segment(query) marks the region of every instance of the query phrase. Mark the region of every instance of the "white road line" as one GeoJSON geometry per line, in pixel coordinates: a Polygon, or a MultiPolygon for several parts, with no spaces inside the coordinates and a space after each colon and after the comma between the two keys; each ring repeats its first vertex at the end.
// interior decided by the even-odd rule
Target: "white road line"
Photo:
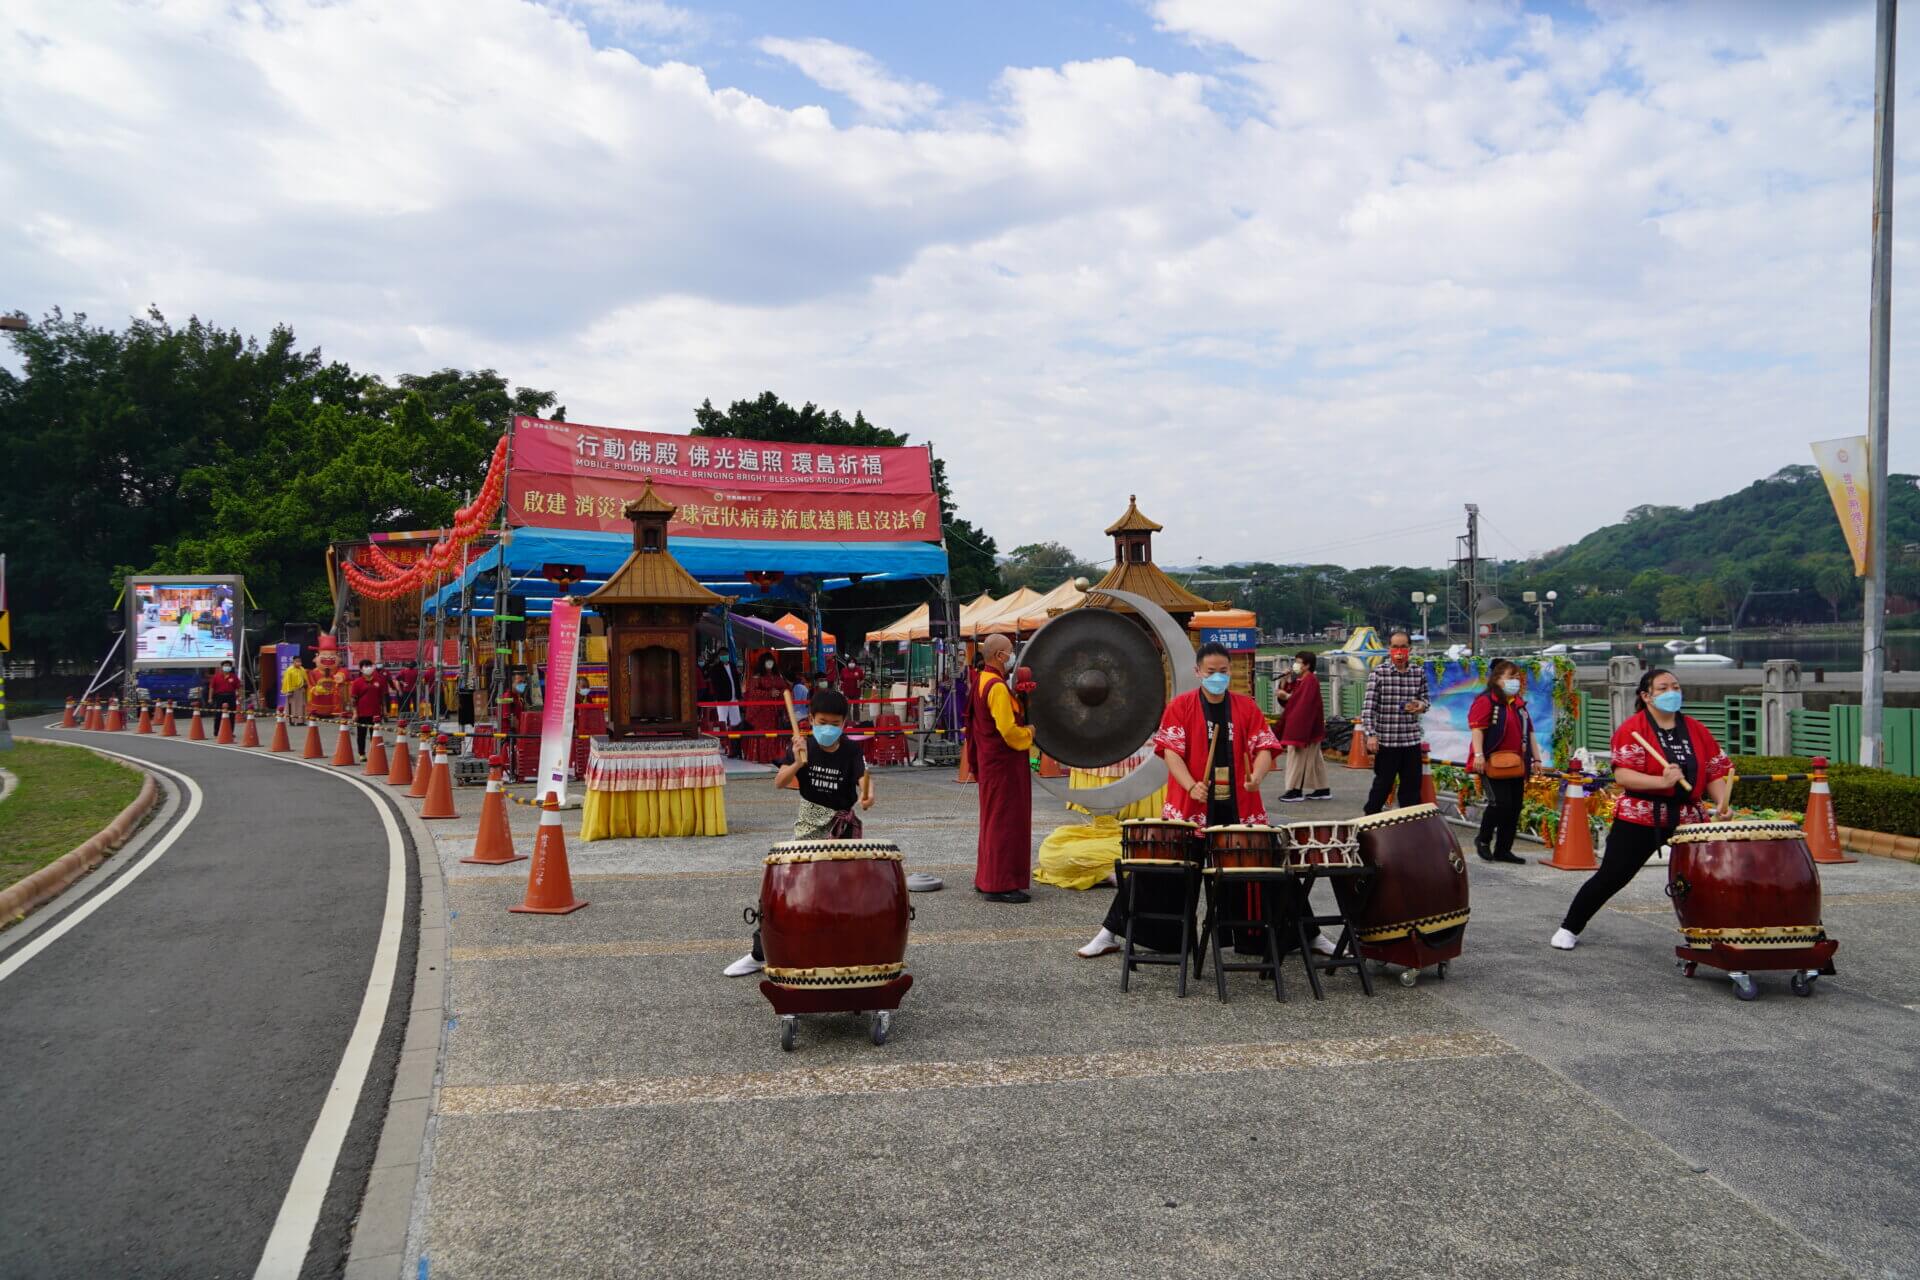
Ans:
{"type": "MultiPolygon", "coordinates": [[[[355,776],[302,759],[209,742],[198,744],[262,759],[307,767],[351,783],[368,797],[380,817],[387,837],[389,857],[386,903],[374,960],[358,1018],[273,1226],[255,1274],[256,1280],[297,1278],[309,1249],[328,1187],[368,1073],[392,993],[403,926],[405,898],[405,850],[393,812],[375,790],[355,776]]],[[[108,752],[179,778],[189,790],[190,802],[181,821],[143,860],[60,925],[0,965],[0,980],[115,894],[167,849],[201,808],[201,791],[191,778],[141,758],[108,752]]]]}
{"type": "Polygon", "coordinates": [[[380,818],[387,837],[389,857],[386,903],[374,960],[358,1018],[273,1226],[255,1274],[256,1280],[298,1280],[326,1195],[367,1076],[391,999],[404,920],[406,857],[399,827],[390,808],[376,791],[358,778],[326,765],[236,746],[217,748],[309,768],[349,782],[369,798],[380,818]]]}
{"type": "Polygon", "coordinates": [[[184,785],[188,802],[178,821],[141,859],[109,885],[95,894],[0,961],[0,981],[4,981],[50,945],[75,927],[123,890],[161,857],[188,828],[202,807],[203,797],[199,786],[188,776],[144,759],[96,747],[89,743],[77,744],[167,775],[184,785]]]}

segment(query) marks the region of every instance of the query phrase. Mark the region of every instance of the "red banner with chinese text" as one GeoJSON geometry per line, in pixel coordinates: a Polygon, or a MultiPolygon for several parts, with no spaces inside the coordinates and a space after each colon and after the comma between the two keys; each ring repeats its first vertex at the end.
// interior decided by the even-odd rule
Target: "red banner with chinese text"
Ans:
{"type": "Polygon", "coordinates": [[[632,528],[619,512],[652,479],[657,494],[681,507],[668,529],[673,536],[865,541],[936,541],[940,538],[939,503],[933,492],[929,455],[925,448],[822,446],[683,436],[604,428],[516,416],[507,501],[508,520],[514,525],[621,532],[632,528]]]}
{"type": "MultiPolygon", "coordinates": [[[[679,508],[668,527],[669,537],[754,538],[800,541],[930,541],[939,538],[939,513],[937,497],[876,493],[753,492],[679,486],[654,481],[655,494],[679,508]]],[[[635,482],[626,478],[513,474],[509,480],[507,506],[512,525],[631,533],[632,524],[621,515],[622,506],[639,495],[635,482]]]]}

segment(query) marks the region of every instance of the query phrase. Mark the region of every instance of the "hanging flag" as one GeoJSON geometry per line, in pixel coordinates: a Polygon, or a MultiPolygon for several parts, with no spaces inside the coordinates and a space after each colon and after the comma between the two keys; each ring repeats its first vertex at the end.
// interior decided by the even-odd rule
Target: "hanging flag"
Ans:
{"type": "Polygon", "coordinates": [[[1811,447],[1843,530],[1858,577],[1869,571],[1868,526],[1870,515],[1870,472],[1868,466],[1869,442],[1865,436],[1852,436],[1811,443],[1811,447]]]}
{"type": "Polygon", "coordinates": [[[536,799],[552,793],[560,804],[566,804],[566,787],[575,721],[575,679],[581,607],[570,598],[564,597],[554,600],[549,625],[546,680],[536,792],[536,799]]]}

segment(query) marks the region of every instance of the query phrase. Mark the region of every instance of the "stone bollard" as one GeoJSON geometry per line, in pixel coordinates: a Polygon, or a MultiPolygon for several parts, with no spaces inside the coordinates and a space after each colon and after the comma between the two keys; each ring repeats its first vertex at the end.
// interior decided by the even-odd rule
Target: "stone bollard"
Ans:
{"type": "Polygon", "coordinates": [[[1797,660],[1781,659],[1766,661],[1761,694],[1760,754],[1767,756],[1787,756],[1792,754],[1792,714],[1804,708],[1801,667],[1797,660]]]}

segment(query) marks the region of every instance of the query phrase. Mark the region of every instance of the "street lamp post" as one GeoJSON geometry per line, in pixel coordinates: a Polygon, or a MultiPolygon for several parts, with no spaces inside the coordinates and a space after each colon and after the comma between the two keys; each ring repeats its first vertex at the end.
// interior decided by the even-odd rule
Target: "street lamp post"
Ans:
{"type": "Polygon", "coordinates": [[[1544,645],[1544,622],[1545,614],[1557,600],[1557,591],[1550,590],[1542,597],[1532,590],[1523,592],[1523,602],[1536,608],[1538,619],[1538,639],[1544,645]]]}
{"type": "Polygon", "coordinates": [[[1423,649],[1430,648],[1429,619],[1430,608],[1438,602],[1437,595],[1416,590],[1410,594],[1410,602],[1420,610],[1422,621],[1421,625],[1423,649]]]}

